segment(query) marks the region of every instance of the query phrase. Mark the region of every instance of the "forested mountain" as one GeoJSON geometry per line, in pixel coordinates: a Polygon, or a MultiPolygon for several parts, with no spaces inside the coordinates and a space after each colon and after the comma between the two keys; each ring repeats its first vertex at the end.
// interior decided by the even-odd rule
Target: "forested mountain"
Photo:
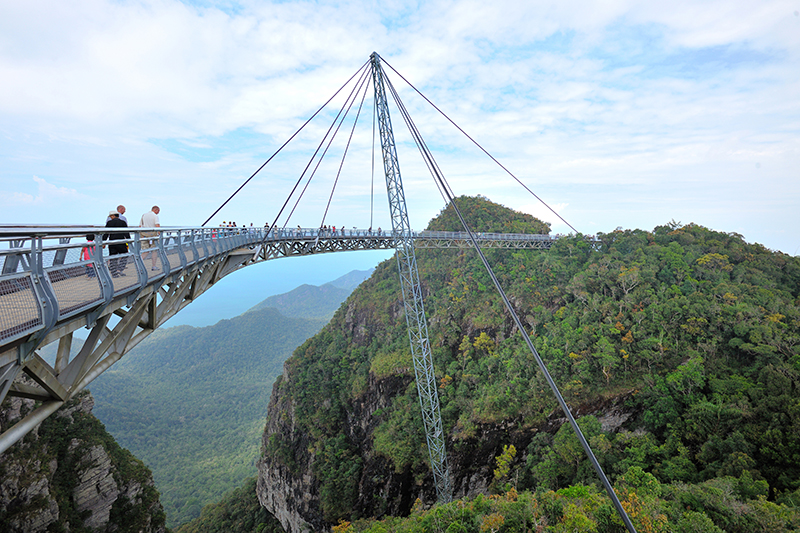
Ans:
{"type": "Polygon", "coordinates": [[[354,270],[328,283],[329,284],[339,288],[345,289],[351,292],[357,288],[361,283],[371,276],[375,269],[371,268],[367,270],[354,270]]]}
{"type": "MultiPolygon", "coordinates": [[[[580,235],[561,239],[550,251],[487,250],[488,258],[549,369],[571,407],[640,531],[783,531],[798,527],[800,492],[800,259],[746,243],[740,235],[672,223],[648,231],[630,230],[601,234],[594,244],[580,235]]],[[[351,296],[322,331],[295,351],[273,389],[259,470],[258,498],[290,531],[319,530],[343,520],[408,514],[417,498],[434,501],[395,263],[387,260],[351,296]]],[[[425,250],[417,253],[456,497],[530,490],[536,494],[502,496],[510,502],[520,501],[545,531],[620,531],[593,474],[533,360],[473,251],[425,250]]],[[[481,198],[459,198],[469,224],[477,231],[548,232],[545,224],[481,198]]],[[[494,514],[493,523],[454,524],[452,531],[518,531],[506,509],[474,499],[476,521],[494,514]]],[[[430,223],[429,230],[459,230],[451,207],[430,223]]],[[[425,518],[450,531],[445,520],[464,505],[425,518]]]]}
{"type": "Polygon", "coordinates": [[[256,477],[247,479],[242,486],[226,494],[220,502],[205,506],[201,512],[201,516],[175,529],[173,533],[284,533],[280,523],[261,506],[256,495],[256,477]]]}
{"type": "Polygon", "coordinates": [[[202,507],[217,500],[255,473],[265,413],[273,381],[281,372],[283,363],[296,347],[319,330],[332,312],[370,272],[354,271],[320,287],[305,285],[285,294],[271,297],[243,315],[203,328],[180,326],[156,331],[92,384],[91,388],[97,400],[96,412],[119,442],[152,468],[171,527],[199,516],[202,507]]]}
{"type": "Polygon", "coordinates": [[[283,317],[276,309],[269,308],[249,313],[202,328],[183,326],[156,331],[123,359],[92,384],[91,389],[97,401],[96,413],[119,442],[152,468],[171,527],[199,516],[202,506],[216,500],[254,474],[264,416],[272,383],[281,370],[283,362],[299,344],[319,330],[324,321],[283,317]]]}

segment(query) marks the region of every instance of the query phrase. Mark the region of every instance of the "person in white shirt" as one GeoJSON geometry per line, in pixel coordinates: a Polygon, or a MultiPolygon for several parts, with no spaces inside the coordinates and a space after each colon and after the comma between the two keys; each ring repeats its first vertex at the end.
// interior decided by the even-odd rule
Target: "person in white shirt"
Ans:
{"type": "MultiPolygon", "coordinates": [[[[145,228],[156,228],[160,227],[159,217],[160,209],[158,206],[153,206],[150,211],[142,215],[139,226],[145,228]]],[[[142,232],[141,236],[148,239],[142,241],[142,246],[146,246],[148,248],[153,248],[157,246],[157,242],[153,237],[158,237],[158,232],[142,232]]],[[[151,271],[157,270],[156,265],[156,254],[153,250],[147,253],[150,255],[151,263],[151,271]]]]}

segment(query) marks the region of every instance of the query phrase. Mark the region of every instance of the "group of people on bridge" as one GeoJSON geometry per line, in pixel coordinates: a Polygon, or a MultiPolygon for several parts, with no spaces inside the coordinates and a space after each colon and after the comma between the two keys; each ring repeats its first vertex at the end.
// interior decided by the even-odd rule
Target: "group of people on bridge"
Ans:
{"type": "MultiPolygon", "coordinates": [[[[354,227],[349,231],[343,226],[338,227],[325,225],[319,228],[302,228],[299,224],[295,229],[289,228],[280,228],[273,226],[271,230],[269,223],[265,223],[263,228],[266,235],[274,237],[283,236],[297,237],[322,236],[328,237],[345,236],[382,236],[385,234],[380,226],[376,231],[371,227],[365,230],[354,227]]],[[[225,232],[253,232],[257,229],[251,222],[250,226],[238,226],[236,222],[232,222],[223,221],[218,228],[225,232]]]]}
{"type": "MultiPolygon", "coordinates": [[[[128,232],[103,233],[102,240],[108,241],[109,257],[128,253],[128,245],[127,241],[131,238],[128,232]]],[[[124,228],[129,227],[127,219],[125,215],[126,209],[124,205],[118,205],[116,209],[110,211],[106,219],[105,228],[124,228]]],[[[159,215],[160,207],[156,205],[140,217],[139,227],[148,228],[155,228],[160,227],[159,215]]],[[[127,257],[111,258],[109,262],[109,270],[114,278],[127,275],[123,272],[127,263],[127,257]]],[[[88,260],[95,251],[94,234],[87,234],[86,239],[89,244],[82,251],[82,259],[88,260]]],[[[143,247],[150,248],[154,247],[154,237],[158,236],[158,232],[142,232],[141,236],[144,240],[143,247]]],[[[155,262],[156,258],[154,253],[150,252],[151,270],[156,270],[155,262]]]]}
{"type": "MultiPolygon", "coordinates": [[[[357,236],[366,235],[370,236],[375,235],[380,236],[384,235],[380,226],[375,233],[371,226],[366,230],[360,230],[354,226],[349,233],[344,226],[340,227],[337,234],[337,226],[331,226],[323,225],[320,229],[320,234],[326,236],[334,236],[339,235],[344,236],[348,234],[351,236],[357,236]]],[[[297,229],[300,230],[300,226],[298,225],[297,229]]]]}

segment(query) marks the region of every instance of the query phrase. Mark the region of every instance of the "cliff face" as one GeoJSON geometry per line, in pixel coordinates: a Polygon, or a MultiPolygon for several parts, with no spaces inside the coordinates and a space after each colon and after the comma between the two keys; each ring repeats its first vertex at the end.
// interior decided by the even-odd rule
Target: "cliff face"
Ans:
{"type": "MultiPolygon", "coordinates": [[[[415,387],[412,376],[408,374],[379,379],[371,373],[366,391],[347,405],[346,422],[340,430],[359,452],[357,461],[361,464],[356,482],[358,495],[351,501],[352,518],[363,517],[403,516],[408,513],[418,498],[429,504],[437,499],[421,434],[417,439],[418,462],[398,470],[392,461],[376,451],[373,444],[376,430],[382,421],[383,411],[389,409],[394,400],[415,387]]],[[[262,505],[279,520],[287,533],[322,531],[330,526],[320,501],[320,483],[314,472],[315,456],[310,436],[302,430],[285,387],[278,381],[273,389],[263,441],[264,454],[259,464],[257,494],[262,505]],[[275,444],[280,441],[295,443],[289,453],[275,444]]],[[[518,419],[475,426],[472,437],[460,439],[450,438],[447,444],[449,465],[453,476],[454,498],[471,498],[491,491],[494,474],[495,459],[507,444],[524,451],[538,432],[554,433],[567,421],[557,409],[537,426],[523,426],[518,419]]],[[[578,406],[572,411],[575,416],[594,415],[606,432],[616,432],[636,413],[624,403],[631,397],[629,392],[607,400],[600,400],[578,406]]],[[[420,424],[417,404],[412,404],[408,415],[420,424]]],[[[415,432],[419,426],[407,428],[415,432]]]]}
{"type": "Polygon", "coordinates": [[[280,379],[275,384],[268,409],[267,422],[263,438],[263,446],[270,449],[277,438],[293,443],[292,447],[284,452],[283,460],[267,461],[259,462],[257,489],[258,498],[262,506],[280,521],[282,526],[288,533],[320,530],[322,525],[318,494],[318,484],[315,482],[311,468],[313,457],[308,449],[309,439],[296,427],[291,398],[284,397],[278,392],[280,379]]]}
{"type": "MultiPolygon", "coordinates": [[[[36,428],[19,443],[0,456],[0,530],[10,533],[35,533],[49,531],[74,531],[163,533],[165,517],[150,472],[144,464],[118,445],[91,413],[95,400],[85,391],[36,428]]],[[[0,427],[6,428],[23,414],[33,408],[33,401],[9,397],[0,411],[0,427]]]]}
{"type": "MultiPolygon", "coordinates": [[[[291,397],[284,393],[279,379],[274,388],[267,414],[267,423],[263,439],[263,449],[270,450],[259,462],[257,494],[262,505],[279,520],[287,533],[322,531],[329,525],[320,498],[320,482],[314,467],[317,456],[312,439],[298,422],[291,397]],[[288,449],[279,443],[292,443],[288,449]]],[[[430,480],[423,484],[417,483],[409,468],[396,472],[389,460],[372,450],[371,443],[374,431],[381,420],[373,414],[389,407],[393,398],[404,391],[412,381],[409,375],[378,380],[372,375],[366,392],[348,406],[346,417],[347,423],[342,426],[343,435],[360,451],[351,458],[351,466],[363,465],[356,479],[349,480],[357,486],[357,497],[350,501],[354,515],[362,517],[405,514],[418,496],[429,500],[434,491],[430,480]]]]}

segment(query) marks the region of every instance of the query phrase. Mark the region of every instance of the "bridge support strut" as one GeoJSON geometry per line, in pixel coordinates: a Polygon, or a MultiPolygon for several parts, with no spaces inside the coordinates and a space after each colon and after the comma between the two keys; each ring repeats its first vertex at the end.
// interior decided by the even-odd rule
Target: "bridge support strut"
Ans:
{"type": "Polygon", "coordinates": [[[384,75],[378,54],[373,52],[371,59],[377,114],[392,226],[406,318],[420,405],[438,500],[444,503],[452,500],[452,488],[445,446],[445,436],[441,419],[436,379],[434,370],[421,289],[416,262],[413,237],[409,221],[389,112],[384,83],[384,75]]]}

